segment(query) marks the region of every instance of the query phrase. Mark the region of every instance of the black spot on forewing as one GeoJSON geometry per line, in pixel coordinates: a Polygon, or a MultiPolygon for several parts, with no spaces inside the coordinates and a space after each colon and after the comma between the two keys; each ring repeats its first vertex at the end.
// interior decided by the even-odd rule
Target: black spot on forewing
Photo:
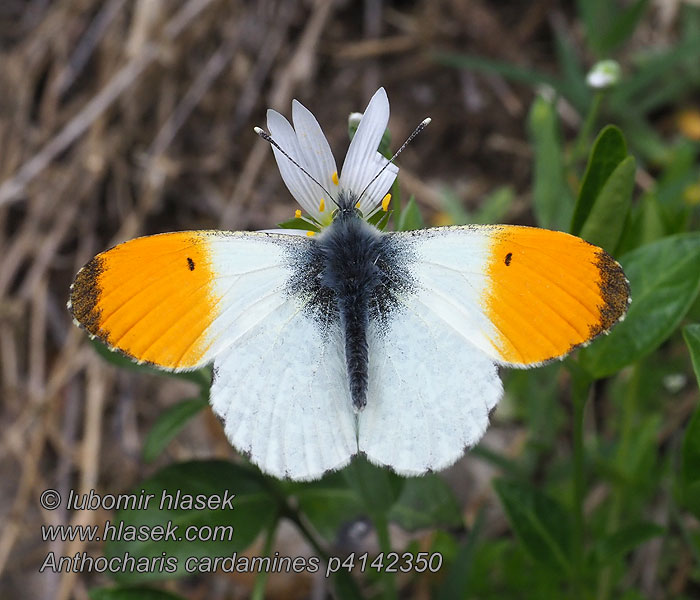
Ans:
{"type": "Polygon", "coordinates": [[[97,306],[101,291],[99,283],[99,278],[104,269],[103,260],[98,256],[90,261],[79,271],[71,288],[70,303],[70,309],[75,319],[88,331],[94,335],[99,335],[99,329],[101,314],[97,306]]]}
{"type": "Polygon", "coordinates": [[[195,267],[195,264],[191,257],[187,257],[187,261],[188,267],[190,271],[193,271],[195,267]]]}
{"type": "Polygon", "coordinates": [[[504,261],[506,266],[510,266],[512,258],[512,253],[508,252],[505,257],[505,261],[504,261]]]}

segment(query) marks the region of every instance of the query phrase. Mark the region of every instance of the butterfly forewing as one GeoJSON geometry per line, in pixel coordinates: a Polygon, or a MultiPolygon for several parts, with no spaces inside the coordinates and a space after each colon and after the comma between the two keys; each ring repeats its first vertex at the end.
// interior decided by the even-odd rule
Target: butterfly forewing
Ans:
{"type": "Polygon", "coordinates": [[[69,306],[76,321],[92,335],[136,360],[173,370],[194,369],[211,362],[214,356],[274,310],[285,299],[285,285],[289,278],[294,255],[309,243],[305,238],[261,233],[196,231],[163,234],[139,238],[126,242],[98,255],[79,272],[72,286],[69,306]]]}
{"type": "Polygon", "coordinates": [[[421,284],[416,299],[442,320],[498,363],[519,367],[533,366],[564,355],[609,329],[624,316],[628,304],[629,288],[619,264],[601,249],[566,233],[526,227],[498,225],[436,228],[392,235],[409,240],[414,247],[415,261],[407,267],[421,284]]]}

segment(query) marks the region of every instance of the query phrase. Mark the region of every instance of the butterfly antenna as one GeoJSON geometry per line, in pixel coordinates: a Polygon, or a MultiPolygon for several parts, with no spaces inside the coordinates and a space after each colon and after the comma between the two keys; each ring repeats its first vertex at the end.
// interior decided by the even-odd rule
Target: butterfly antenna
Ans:
{"type": "Polygon", "coordinates": [[[420,123],[401,146],[367,185],[358,197],[357,202],[361,201],[360,200],[370,187],[388,167],[413,139],[431,122],[431,118],[426,118],[420,123]]]}
{"type": "Polygon", "coordinates": [[[314,177],[303,167],[295,160],[283,149],[280,146],[269,134],[259,127],[254,127],[254,132],[277,149],[289,160],[322,189],[328,196],[333,203],[338,207],[338,204],[329,191],[314,177]]]}

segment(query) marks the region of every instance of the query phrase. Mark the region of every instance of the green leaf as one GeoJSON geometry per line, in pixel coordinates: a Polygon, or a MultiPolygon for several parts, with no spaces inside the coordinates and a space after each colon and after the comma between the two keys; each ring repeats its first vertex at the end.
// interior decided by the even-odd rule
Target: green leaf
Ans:
{"type": "MultiPolygon", "coordinates": [[[[681,487],[683,503],[700,519],[700,407],[695,412],[688,425],[684,438],[682,448],[681,487]]],[[[689,349],[696,377],[700,387],[700,324],[693,324],[684,328],[683,335],[689,349]]]]}
{"type": "Polygon", "coordinates": [[[388,469],[376,466],[360,456],[354,459],[350,465],[344,469],[342,473],[363,504],[368,514],[373,515],[377,513],[386,514],[400,495],[405,480],[388,469]]]}
{"type": "Polygon", "coordinates": [[[211,367],[205,367],[196,371],[184,372],[174,372],[165,370],[145,363],[140,364],[124,354],[117,350],[113,351],[103,343],[96,339],[92,339],[91,342],[96,352],[108,362],[117,367],[146,374],[177,378],[193,382],[203,388],[209,389],[211,381],[211,367]]]}
{"type": "Polygon", "coordinates": [[[672,334],[696,298],[700,289],[700,233],[690,233],[667,237],[657,242],[640,247],[622,257],[620,261],[630,282],[632,300],[625,320],[615,326],[609,335],[598,340],[589,347],[580,351],[580,363],[595,379],[611,375],[627,365],[650,353],[672,334]]]}
{"type": "Polygon", "coordinates": [[[661,207],[658,200],[654,194],[649,193],[642,196],[638,204],[633,207],[619,243],[616,252],[623,254],[643,245],[659,240],[667,234],[661,207]]]}
{"type": "Polygon", "coordinates": [[[94,588],[89,591],[90,600],[185,600],[182,596],[161,590],[145,587],[135,587],[129,586],[125,587],[102,588],[94,588]]]}
{"type": "Polygon", "coordinates": [[[601,23],[609,23],[612,18],[611,10],[612,8],[609,0],[577,0],[577,5],[578,13],[585,26],[587,42],[598,55],[601,51],[601,42],[602,36],[601,23]]]}
{"type": "Polygon", "coordinates": [[[385,230],[390,218],[393,213],[392,210],[385,211],[379,210],[366,221],[376,227],[381,231],[385,230]]]}
{"type": "Polygon", "coordinates": [[[641,544],[653,538],[664,534],[666,529],[656,524],[647,522],[639,522],[624,527],[601,540],[595,549],[595,558],[598,563],[604,565],[613,559],[623,556],[641,544]]]}
{"type": "Polygon", "coordinates": [[[295,496],[300,510],[326,540],[335,541],[340,530],[345,525],[361,516],[366,514],[365,504],[358,495],[356,489],[350,485],[347,479],[342,472],[336,472],[325,476],[322,480],[300,484],[287,484],[287,491],[295,496]]]}
{"type": "Polygon", "coordinates": [[[573,235],[579,235],[603,187],[616,168],[627,156],[627,149],[623,134],[618,127],[608,125],[600,132],[593,145],[581,185],[570,230],[573,235]]]}
{"type": "Polygon", "coordinates": [[[538,225],[545,228],[563,230],[568,226],[573,209],[571,196],[564,180],[563,150],[561,145],[558,120],[554,105],[540,96],[535,99],[529,114],[529,133],[535,152],[533,199],[534,211],[538,225]]]}
{"type": "MultiPolygon", "coordinates": [[[[472,223],[479,224],[495,224],[503,222],[504,219],[511,207],[515,198],[514,189],[509,186],[501,186],[486,196],[473,216],[472,223]]],[[[455,224],[463,224],[455,222],[455,224]]]]}
{"type": "Polygon", "coordinates": [[[504,474],[515,478],[527,476],[525,465],[520,461],[514,460],[499,452],[488,448],[486,445],[482,444],[473,447],[469,452],[469,456],[473,458],[482,460],[500,470],[504,474]]]}
{"type": "Polygon", "coordinates": [[[170,407],[162,413],[150,431],[144,443],[143,450],[143,457],[146,462],[150,462],[156,459],[169,443],[187,423],[194,416],[201,410],[208,406],[208,399],[200,397],[184,400],[170,407]]]}
{"type": "Polygon", "coordinates": [[[579,55],[571,40],[571,36],[563,32],[560,27],[555,27],[555,47],[559,69],[563,76],[563,87],[566,91],[567,98],[581,113],[585,113],[590,105],[593,93],[586,83],[586,75],[582,67],[579,55]]]}
{"type": "Polygon", "coordinates": [[[365,600],[366,596],[362,592],[354,578],[351,574],[344,570],[340,570],[332,576],[333,578],[333,587],[335,594],[339,600],[365,600]]]}
{"type": "Polygon", "coordinates": [[[294,229],[306,231],[310,231],[319,232],[320,230],[318,226],[311,222],[307,219],[302,217],[295,217],[293,218],[278,224],[278,227],[285,229],[294,229]]]}
{"type": "Polygon", "coordinates": [[[453,189],[449,188],[443,188],[441,191],[441,200],[442,210],[449,216],[450,224],[455,225],[465,225],[473,222],[473,216],[465,208],[462,204],[460,199],[453,189]]]}
{"type": "MultiPolygon", "coordinates": [[[[611,109],[620,114],[624,115],[635,109],[636,101],[643,98],[647,94],[659,88],[659,82],[670,74],[676,80],[680,74],[677,68],[685,62],[697,62],[696,58],[700,49],[700,38],[695,36],[674,45],[670,45],[667,49],[661,50],[654,48],[645,59],[625,80],[624,85],[618,86],[610,93],[611,109]]],[[[693,85],[692,81],[686,80],[689,88],[693,85]]]]}
{"type": "Polygon", "coordinates": [[[407,205],[401,212],[397,227],[397,231],[407,231],[420,229],[424,227],[424,222],[421,215],[414,197],[412,195],[407,205]]]}
{"type": "Polygon", "coordinates": [[[422,477],[406,479],[401,494],[389,512],[388,518],[397,523],[405,530],[412,531],[423,528],[436,527],[456,527],[462,525],[462,518],[459,506],[452,491],[440,477],[434,474],[430,474],[422,477]]]}
{"type": "Polygon", "coordinates": [[[689,350],[693,367],[699,385],[700,387],[700,324],[692,324],[686,326],[683,330],[683,335],[689,350]]]}
{"type": "Polygon", "coordinates": [[[437,600],[451,600],[457,598],[467,598],[472,581],[472,574],[474,566],[474,557],[485,519],[483,508],[478,513],[474,524],[465,541],[459,548],[454,559],[435,596],[437,600]]]}
{"type": "Polygon", "coordinates": [[[609,26],[604,29],[604,33],[600,38],[600,48],[603,53],[609,54],[630,37],[636,28],[648,5],[648,0],[638,0],[633,4],[629,5],[614,18],[609,26]]]}
{"type": "Polygon", "coordinates": [[[534,559],[556,571],[572,572],[569,560],[571,543],[571,530],[569,516],[565,508],[552,498],[532,487],[522,484],[501,479],[494,482],[494,486],[500,498],[512,528],[527,551],[534,559]]]}
{"type": "Polygon", "coordinates": [[[535,87],[545,84],[564,94],[566,88],[561,81],[543,72],[518,66],[511,62],[501,61],[473,55],[440,52],[433,55],[435,60],[447,66],[463,69],[470,69],[492,74],[497,74],[511,80],[521,82],[535,87]]]}
{"type": "Polygon", "coordinates": [[[591,243],[601,247],[612,254],[617,246],[625,226],[632,201],[632,195],[634,188],[636,167],[634,157],[630,156],[622,161],[612,173],[598,195],[592,210],[582,228],[580,236],[591,243]]]}
{"type": "Polygon", "coordinates": [[[684,437],[682,449],[681,490],[683,503],[696,517],[700,519],[700,408],[695,412],[689,423],[684,437]]]}
{"type": "Polygon", "coordinates": [[[122,557],[127,553],[137,561],[165,557],[174,563],[174,574],[169,569],[149,568],[140,572],[138,568],[115,572],[113,578],[122,583],[143,582],[186,575],[186,562],[189,557],[196,557],[190,563],[190,568],[204,557],[228,557],[247,548],[264,528],[270,526],[276,514],[277,506],[259,473],[250,468],[228,462],[212,460],[181,463],[162,469],[139,485],[132,493],[139,498],[148,498],[147,494],[153,494],[153,498],[139,510],[119,510],[110,522],[118,530],[122,525],[122,535],[104,533],[105,544],[104,553],[107,558],[122,557]],[[177,493],[182,498],[200,495],[206,498],[224,497],[234,493],[233,509],[214,507],[185,508],[181,502],[175,507],[177,493]],[[153,535],[145,535],[133,541],[125,534],[129,526],[162,526],[165,530],[170,526],[170,538],[156,540],[153,535]],[[215,538],[205,540],[185,539],[188,535],[215,538]]]}

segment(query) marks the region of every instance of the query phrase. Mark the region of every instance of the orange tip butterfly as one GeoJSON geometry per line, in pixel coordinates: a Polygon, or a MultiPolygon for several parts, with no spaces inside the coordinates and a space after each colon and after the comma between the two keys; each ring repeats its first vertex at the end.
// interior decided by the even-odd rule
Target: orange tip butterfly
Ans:
{"type": "Polygon", "coordinates": [[[398,168],[377,151],[389,117],[389,102],[382,88],[370,100],[351,143],[339,178],[329,145],[315,117],[296,100],[293,104],[293,125],[272,109],[267,114],[268,135],[256,130],[271,142],[283,180],[310,219],[322,230],[315,236],[288,230],[272,232],[187,231],[142,237],[115,246],[92,259],[76,274],[68,305],[77,324],[109,346],[138,361],[172,371],[193,370],[213,362],[211,405],[223,422],[228,440],[266,473],[282,478],[309,481],[348,464],[358,453],[405,476],[447,468],[482,437],[502,392],[497,366],[528,368],[559,358],[603,333],[624,317],[629,299],[629,286],[620,265],[603,250],[567,233],[517,226],[452,226],[405,232],[382,233],[366,220],[385,206],[398,168]]]}

